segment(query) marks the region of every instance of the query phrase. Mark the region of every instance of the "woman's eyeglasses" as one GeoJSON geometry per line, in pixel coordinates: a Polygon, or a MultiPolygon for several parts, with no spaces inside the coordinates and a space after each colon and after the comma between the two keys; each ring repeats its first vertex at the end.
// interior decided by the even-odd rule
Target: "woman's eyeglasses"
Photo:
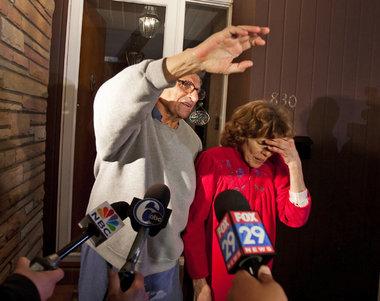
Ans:
{"type": "Polygon", "coordinates": [[[206,93],[203,89],[197,88],[195,86],[191,81],[183,80],[177,80],[177,82],[180,88],[185,92],[189,94],[196,90],[198,94],[198,100],[202,100],[205,98],[206,94],[206,93]]]}

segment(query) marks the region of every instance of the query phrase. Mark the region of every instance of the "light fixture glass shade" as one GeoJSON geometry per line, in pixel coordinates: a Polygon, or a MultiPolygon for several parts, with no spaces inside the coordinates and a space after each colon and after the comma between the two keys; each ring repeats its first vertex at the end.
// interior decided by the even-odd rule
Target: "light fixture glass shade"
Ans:
{"type": "Polygon", "coordinates": [[[145,10],[143,15],[139,18],[139,30],[142,36],[146,37],[147,38],[152,38],[157,31],[160,25],[160,21],[158,15],[157,10],[155,6],[150,6],[146,5],[144,9],[145,10]]]}

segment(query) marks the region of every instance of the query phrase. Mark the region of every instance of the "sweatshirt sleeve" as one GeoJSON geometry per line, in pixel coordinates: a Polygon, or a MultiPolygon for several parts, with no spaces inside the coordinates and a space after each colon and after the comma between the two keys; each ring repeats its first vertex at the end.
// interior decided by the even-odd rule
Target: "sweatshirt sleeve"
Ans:
{"type": "Polygon", "coordinates": [[[0,287],[0,299],[8,301],[23,301],[21,300],[30,301],[40,301],[40,296],[36,286],[35,286],[33,282],[26,277],[20,274],[13,274],[8,277],[0,287]]]}
{"type": "Polygon", "coordinates": [[[97,154],[104,160],[112,160],[119,150],[128,140],[133,139],[134,134],[139,132],[141,124],[151,113],[156,102],[163,89],[167,88],[169,85],[164,75],[162,66],[163,60],[152,61],[146,60],[138,64],[128,67],[106,82],[101,86],[96,95],[94,102],[94,125],[96,140],[97,154]]]}
{"type": "Polygon", "coordinates": [[[289,175],[289,171],[287,166],[280,157],[274,161],[275,171],[276,169],[274,181],[275,183],[276,195],[277,207],[279,218],[283,223],[291,227],[300,227],[304,225],[307,221],[310,213],[311,205],[311,197],[308,191],[307,193],[308,203],[305,207],[299,207],[295,205],[290,201],[289,197],[290,184],[289,175]]]}
{"type": "Polygon", "coordinates": [[[210,212],[216,188],[215,177],[215,170],[212,158],[208,155],[207,151],[200,154],[196,161],[197,183],[195,197],[189,212],[189,217],[186,229],[183,236],[184,244],[185,264],[190,277],[193,279],[197,279],[204,278],[209,275],[209,262],[207,246],[206,242],[207,238],[206,227],[206,222],[210,212]]]}

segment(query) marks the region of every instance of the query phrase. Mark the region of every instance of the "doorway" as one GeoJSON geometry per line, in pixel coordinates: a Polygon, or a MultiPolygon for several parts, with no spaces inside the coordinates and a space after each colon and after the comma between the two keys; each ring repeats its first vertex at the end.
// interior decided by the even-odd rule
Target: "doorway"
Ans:
{"type": "MultiPolygon", "coordinates": [[[[64,109],[62,119],[60,167],[58,196],[57,249],[63,246],[80,232],[77,224],[83,218],[94,179],[93,166],[96,154],[92,121],[92,106],[94,97],[100,85],[123,69],[144,59],[156,59],[177,53],[185,48],[194,47],[210,35],[230,24],[232,4],[230,0],[220,1],[216,4],[206,1],[174,1],[162,0],[148,1],[76,0],[69,3],[68,46],[66,56],[65,87],[63,98],[64,109]],[[148,12],[155,14],[160,23],[152,35],[142,31],[138,20],[148,12]],[[79,33],[75,26],[80,24],[82,29],[79,33]]],[[[227,91],[227,77],[222,75],[204,75],[202,88],[208,92],[203,105],[211,117],[208,125],[203,127],[193,127],[206,147],[217,145],[220,133],[224,123],[227,91]]]]}

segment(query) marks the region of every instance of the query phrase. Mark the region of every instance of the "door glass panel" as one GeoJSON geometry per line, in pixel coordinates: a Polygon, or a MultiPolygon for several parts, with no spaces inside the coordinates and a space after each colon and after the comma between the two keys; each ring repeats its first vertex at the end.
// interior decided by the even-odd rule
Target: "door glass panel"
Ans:
{"type": "Polygon", "coordinates": [[[128,66],[138,63],[144,59],[157,59],[163,56],[164,30],[166,8],[162,6],[151,6],[147,0],[147,5],[107,0],[85,0],[84,4],[79,74],[76,119],[74,163],[72,214],[72,237],[77,236],[80,232],[77,224],[85,214],[92,186],[94,182],[93,167],[96,154],[93,126],[93,102],[97,89],[107,80],[128,66]],[[138,24],[145,22],[145,28],[138,24]]]}
{"type": "Polygon", "coordinates": [[[139,62],[145,59],[157,59],[162,57],[163,52],[165,14],[166,8],[162,6],[148,5],[139,4],[108,0],[87,0],[93,2],[97,11],[104,19],[106,23],[105,58],[106,73],[105,74],[107,78],[111,77],[119,71],[128,66],[139,62]]]}
{"type": "MultiPolygon", "coordinates": [[[[184,35],[183,48],[184,49],[195,46],[206,39],[211,35],[227,26],[227,8],[194,3],[186,3],[184,35]]],[[[195,130],[200,137],[204,147],[214,146],[219,144],[219,128],[220,118],[223,96],[223,75],[211,75],[207,73],[201,76],[203,82],[202,87],[206,92],[206,96],[202,103],[203,103],[203,107],[209,114],[211,118],[208,124],[204,126],[194,126],[195,130]]]]}

